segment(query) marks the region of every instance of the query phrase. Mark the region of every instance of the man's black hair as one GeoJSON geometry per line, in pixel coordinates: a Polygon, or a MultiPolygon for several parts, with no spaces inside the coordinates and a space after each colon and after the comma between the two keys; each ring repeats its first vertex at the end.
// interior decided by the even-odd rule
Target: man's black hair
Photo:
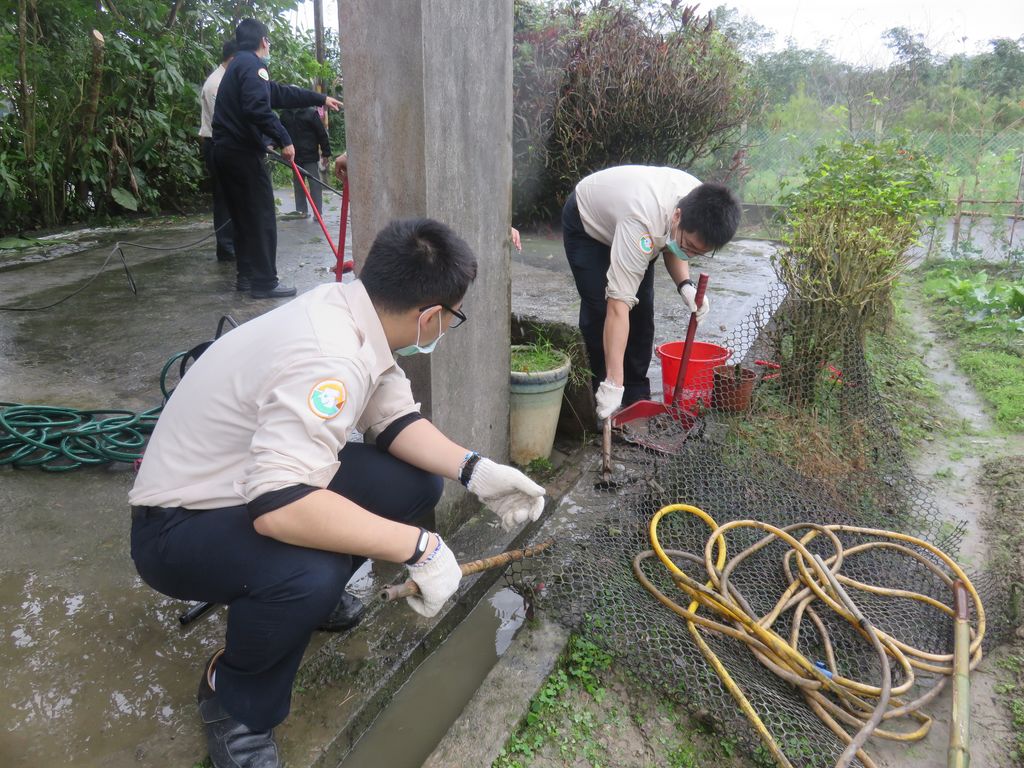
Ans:
{"type": "Polygon", "coordinates": [[[229,39],[224,41],[222,48],[222,54],[221,63],[226,62],[236,54],[238,50],[238,44],[233,40],[229,39]]]}
{"type": "Polygon", "coordinates": [[[697,233],[707,246],[712,249],[720,248],[729,242],[735,234],[740,220],[741,210],[739,202],[735,195],[724,185],[713,183],[704,183],[694,189],[679,201],[676,206],[680,211],[680,226],[684,231],[697,233]]]}
{"type": "Polygon", "coordinates": [[[243,19],[236,28],[235,35],[236,42],[239,50],[246,51],[254,51],[260,47],[261,40],[265,37],[269,37],[269,28],[264,24],[254,19],[243,19]]]}
{"type": "Polygon", "coordinates": [[[376,309],[396,313],[410,309],[442,304],[450,308],[460,303],[477,274],[477,260],[469,245],[448,226],[438,221],[426,218],[393,220],[378,233],[359,272],[359,277],[376,309]]]}

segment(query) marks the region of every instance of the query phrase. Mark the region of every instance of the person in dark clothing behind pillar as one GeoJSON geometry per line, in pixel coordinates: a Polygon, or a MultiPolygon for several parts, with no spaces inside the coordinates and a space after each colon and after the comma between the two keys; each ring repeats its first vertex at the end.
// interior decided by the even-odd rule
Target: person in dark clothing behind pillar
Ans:
{"type": "Polygon", "coordinates": [[[277,298],[295,296],[295,288],[280,285],[276,269],[277,230],[273,189],[270,175],[265,163],[265,136],[276,142],[285,161],[290,162],[295,158],[295,148],[291,138],[272,108],[291,108],[323,105],[334,111],[340,110],[341,101],[317,92],[271,81],[266,62],[270,50],[269,29],[255,19],[244,19],[235,30],[239,50],[226,71],[219,89],[212,126],[215,164],[223,186],[234,229],[237,270],[236,289],[249,292],[253,298],[277,298]]]}
{"type": "Polygon", "coordinates": [[[216,256],[218,261],[225,262],[234,261],[233,231],[221,183],[217,173],[213,157],[212,132],[212,123],[219,86],[228,67],[237,50],[237,45],[233,39],[223,43],[221,62],[207,78],[202,88],[200,97],[201,109],[201,125],[199,133],[204,164],[210,177],[212,189],[214,225],[216,236],[216,256]]]}
{"type": "MultiPolygon", "coordinates": [[[[304,178],[316,209],[322,213],[322,186],[315,181],[321,178],[319,171],[321,154],[326,160],[331,154],[329,138],[323,123],[315,108],[309,107],[302,109],[282,110],[281,122],[292,137],[295,148],[295,163],[309,175],[304,178]]],[[[308,217],[312,214],[308,209],[306,196],[297,178],[293,172],[293,186],[296,212],[308,217]]]]}

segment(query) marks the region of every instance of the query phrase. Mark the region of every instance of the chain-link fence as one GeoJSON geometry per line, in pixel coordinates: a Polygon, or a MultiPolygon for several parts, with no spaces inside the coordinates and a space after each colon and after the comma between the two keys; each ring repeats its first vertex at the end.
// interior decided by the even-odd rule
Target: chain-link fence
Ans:
{"type": "Polygon", "coordinates": [[[685,408],[667,407],[652,417],[624,423],[613,447],[612,477],[579,484],[562,505],[575,522],[531,568],[539,575],[540,605],[604,648],[642,679],[731,734],[744,734],[748,748],[784,766],[874,765],[866,751],[842,760],[848,743],[876,715],[885,718],[873,736],[912,740],[928,732],[927,704],[947,683],[952,651],[951,581],[961,575],[978,590],[970,618],[978,662],[982,643],[1005,637],[1011,626],[1007,597],[995,575],[962,573],[953,562],[963,539],[965,521],[943,519],[927,490],[915,478],[902,452],[896,427],[879,396],[858,339],[844,333],[842,343],[822,345],[816,311],[787,299],[782,288],[768,295],[725,345],[739,367],[705,371],[683,383],[685,408]],[[811,560],[815,554],[841,584],[868,624],[858,622],[811,560]],[[711,545],[713,527],[729,524],[726,555],[711,545]],[[636,556],[653,548],[651,521],[663,513],[656,533],[664,557],[636,556]],[[658,511],[677,502],[695,506],[711,517],[707,520],[685,509],[671,515],[658,511]],[[727,392],[748,377],[752,379],[751,401],[727,392]],[[871,634],[886,648],[884,663],[871,634]],[[654,591],[672,598],[670,607],[654,591]]]}
{"type": "MultiPolygon", "coordinates": [[[[744,131],[731,147],[696,164],[693,170],[699,178],[721,178],[725,176],[746,204],[777,205],[786,187],[801,182],[804,162],[818,145],[855,140],[881,140],[895,137],[869,132],[851,132],[844,130],[824,130],[795,133],[760,128],[744,131]]],[[[1022,156],[1024,158],[1024,130],[991,133],[973,133],[931,132],[899,135],[900,140],[906,140],[908,149],[927,152],[940,166],[948,185],[947,199],[955,200],[960,192],[968,199],[1000,202],[985,207],[991,214],[1013,215],[1015,202],[1020,196],[1022,156]]]]}
{"type": "MultiPolygon", "coordinates": [[[[1024,131],[963,133],[940,132],[899,134],[911,151],[926,151],[942,173],[944,206],[940,214],[924,228],[920,244],[909,253],[912,258],[948,256],[1024,262],[1024,131]]],[[[851,140],[875,140],[892,138],[872,132],[851,132],[844,130],[823,130],[794,133],[753,128],[743,133],[734,144],[711,157],[702,159],[690,170],[701,179],[723,181],[736,191],[748,210],[744,223],[762,236],[779,237],[775,214],[786,192],[804,181],[804,173],[816,147],[851,140]]]]}

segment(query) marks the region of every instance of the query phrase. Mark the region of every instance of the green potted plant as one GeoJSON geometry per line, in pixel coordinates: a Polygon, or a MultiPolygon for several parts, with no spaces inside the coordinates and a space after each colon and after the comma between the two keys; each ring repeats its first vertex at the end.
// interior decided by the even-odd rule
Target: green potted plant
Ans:
{"type": "Polygon", "coordinates": [[[523,466],[538,458],[548,459],[552,449],[564,391],[571,367],[568,355],[552,346],[550,342],[543,339],[531,344],[511,345],[510,452],[512,461],[523,466]]]}
{"type": "Polygon", "coordinates": [[[743,412],[750,408],[752,394],[757,380],[757,371],[737,363],[716,366],[713,370],[714,383],[712,393],[712,407],[722,411],[731,412],[743,412]]]}

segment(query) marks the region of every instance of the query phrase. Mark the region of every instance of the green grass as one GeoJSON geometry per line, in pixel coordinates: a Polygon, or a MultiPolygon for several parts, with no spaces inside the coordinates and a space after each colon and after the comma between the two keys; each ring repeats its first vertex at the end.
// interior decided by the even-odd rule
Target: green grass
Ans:
{"type": "Polygon", "coordinates": [[[547,743],[556,743],[563,756],[570,747],[577,747],[585,754],[591,765],[601,765],[599,744],[593,740],[594,720],[591,712],[570,702],[570,693],[584,691],[599,703],[604,690],[597,676],[611,665],[612,657],[593,643],[573,634],[559,663],[532,700],[526,718],[509,739],[492,768],[524,768],[547,743]]]}
{"type": "Polygon", "coordinates": [[[919,352],[922,341],[914,329],[903,299],[906,288],[901,286],[895,293],[896,311],[888,332],[870,334],[866,340],[865,353],[875,384],[888,412],[897,422],[904,450],[914,452],[922,440],[931,433],[944,428],[943,423],[936,421],[935,415],[944,411],[943,400],[919,352]]]}
{"type": "Polygon", "coordinates": [[[511,371],[533,373],[555,370],[564,365],[566,361],[566,355],[552,346],[550,342],[541,341],[533,344],[522,345],[512,350],[511,359],[511,371]]]}
{"type": "Polygon", "coordinates": [[[1001,672],[1005,675],[1005,679],[996,686],[995,692],[1010,712],[1011,720],[1011,758],[1017,760],[1024,761],[1024,655],[1018,654],[1012,654],[1001,660],[997,665],[1001,672]]]}
{"type": "Polygon", "coordinates": [[[996,423],[1006,431],[1018,433],[1024,432],[1024,363],[1020,352],[1012,353],[991,348],[975,349],[961,348],[956,356],[959,367],[968,375],[979,392],[991,406],[996,423]]]}
{"type": "Polygon", "coordinates": [[[932,264],[915,274],[928,304],[928,311],[950,341],[954,360],[989,406],[997,427],[1005,433],[1024,433],[1024,399],[1020,396],[1024,389],[1024,333],[1009,307],[1003,307],[989,298],[991,284],[1021,284],[1020,266],[961,260],[932,264]],[[962,290],[954,296],[951,275],[964,281],[975,280],[978,296],[989,301],[989,305],[978,304],[973,290],[962,290]],[[977,277],[982,271],[991,277],[987,284],[977,277]]]}
{"type": "Polygon", "coordinates": [[[506,742],[491,768],[527,768],[534,764],[612,768],[621,764],[626,753],[632,759],[644,748],[636,742],[638,728],[653,760],[647,764],[661,768],[699,768],[706,765],[724,768],[748,768],[752,764],[741,755],[739,742],[733,737],[714,732],[688,716],[684,708],[685,697],[661,696],[649,683],[641,681],[628,667],[615,664],[612,656],[593,643],[574,634],[560,660],[531,702],[528,713],[506,742]]]}

